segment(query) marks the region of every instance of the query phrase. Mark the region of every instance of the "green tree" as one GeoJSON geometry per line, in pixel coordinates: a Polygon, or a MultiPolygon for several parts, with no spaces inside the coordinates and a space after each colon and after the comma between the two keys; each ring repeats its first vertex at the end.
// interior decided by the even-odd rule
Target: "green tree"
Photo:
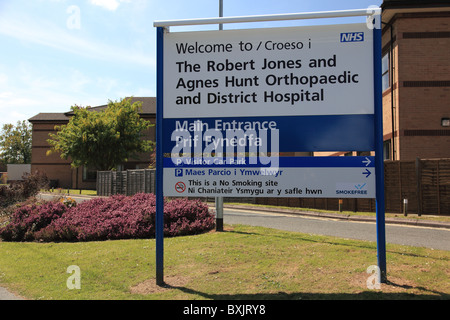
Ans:
{"type": "Polygon", "coordinates": [[[124,99],[118,102],[109,101],[107,108],[102,111],[96,111],[88,107],[84,108],[76,106],[72,107],[74,114],[67,125],[55,126],[57,134],[49,134],[51,139],[47,140],[52,147],[47,153],[59,152],[62,159],[71,159],[73,167],[88,166],[97,170],[110,170],[139,153],[152,151],[153,141],[142,139],[145,130],[152,126],[150,122],[140,118],[139,111],[142,106],[142,102],[131,103],[131,99],[124,99]]]}
{"type": "Polygon", "coordinates": [[[31,124],[27,120],[22,121],[18,121],[16,127],[12,124],[4,124],[0,136],[0,161],[6,164],[26,164],[31,163],[32,128],[31,124]]]}

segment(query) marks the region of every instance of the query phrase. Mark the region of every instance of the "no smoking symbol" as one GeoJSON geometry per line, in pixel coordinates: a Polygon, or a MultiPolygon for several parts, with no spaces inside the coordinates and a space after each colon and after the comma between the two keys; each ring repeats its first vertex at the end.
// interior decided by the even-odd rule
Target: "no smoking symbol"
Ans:
{"type": "Polygon", "coordinates": [[[186,189],[186,185],[182,182],[177,182],[175,185],[175,190],[179,193],[183,193],[186,189]]]}

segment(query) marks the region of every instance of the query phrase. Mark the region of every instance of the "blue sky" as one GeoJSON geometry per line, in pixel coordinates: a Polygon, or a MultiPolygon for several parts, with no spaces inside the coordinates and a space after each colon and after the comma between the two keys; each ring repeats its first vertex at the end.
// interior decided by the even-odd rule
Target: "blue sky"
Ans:
{"type": "MultiPolygon", "coordinates": [[[[153,21],[160,20],[218,17],[218,0],[58,0],[0,0],[0,125],[28,119],[40,112],[64,112],[70,110],[71,105],[92,106],[106,104],[108,100],[117,100],[129,96],[156,96],[156,40],[153,21]]],[[[224,0],[224,16],[236,16],[355,9],[360,9],[381,4],[382,0],[344,0],[340,1],[284,0],[224,0]]],[[[254,24],[225,25],[223,29],[257,27],[266,27],[334,23],[365,22],[363,17],[343,19],[291,21],[287,22],[269,22],[254,24]]],[[[217,29],[216,25],[185,28],[189,30],[217,29]]],[[[172,31],[180,31],[185,29],[177,28],[172,31]]]]}

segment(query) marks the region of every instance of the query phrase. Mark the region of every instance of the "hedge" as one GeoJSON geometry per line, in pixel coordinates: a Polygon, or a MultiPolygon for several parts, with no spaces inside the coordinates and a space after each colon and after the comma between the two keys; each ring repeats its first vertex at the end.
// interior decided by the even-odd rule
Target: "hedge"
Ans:
{"type": "MultiPolygon", "coordinates": [[[[11,216],[10,223],[0,229],[0,237],[5,241],[90,241],[137,238],[153,238],[155,234],[155,196],[151,194],[140,193],[133,196],[116,195],[105,198],[96,198],[77,205],[70,201],[50,202],[38,205],[25,205],[17,209],[11,216]]],[[[206,204],[198,200],[178,199],[171,200],[165,199],[164,212],[164,236],[174,236],[198,234],[212,229],[215,225],[215,221],[206,204]]]]}

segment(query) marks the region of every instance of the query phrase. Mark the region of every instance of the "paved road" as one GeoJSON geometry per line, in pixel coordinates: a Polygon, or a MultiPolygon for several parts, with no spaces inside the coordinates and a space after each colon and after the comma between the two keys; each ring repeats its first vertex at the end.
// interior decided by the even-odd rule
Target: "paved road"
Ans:
{"type": "Polygon", "coordinates": [[[23,300],[23,299],[9,292],[4,288],[0,287],[0,300],[23,300]]]}
{"type": "MultiPolygon", "coordinates": [[[[56,194],[58,193],[53,194],[41,193],[37,196],[45,200],[49,200],[47,201],[63,196],[67,196],[67,194],[56,194]]],[[[72,194],[68,196],[73,199],[78,203],[95,198],[95,196],[76,195],[72,195],[72,194]]]]}
{"type": "MultiPolygon", "coordinates": [[[[242,224],[274,228],[282,230],[322,235],[333,236],[343,238],[372,241],[376,242],[376,224],[367,222],[354,222],[338,220],[318,218],[308,218],[296,215],[249,211],[241,209],[230,209],[224,208],[224,224],[242,224]]],[[[391,243],[405,245],[431,248],[450,251],[450,230],[448,229],[386,224],[386,242],[391,243]]]]}

